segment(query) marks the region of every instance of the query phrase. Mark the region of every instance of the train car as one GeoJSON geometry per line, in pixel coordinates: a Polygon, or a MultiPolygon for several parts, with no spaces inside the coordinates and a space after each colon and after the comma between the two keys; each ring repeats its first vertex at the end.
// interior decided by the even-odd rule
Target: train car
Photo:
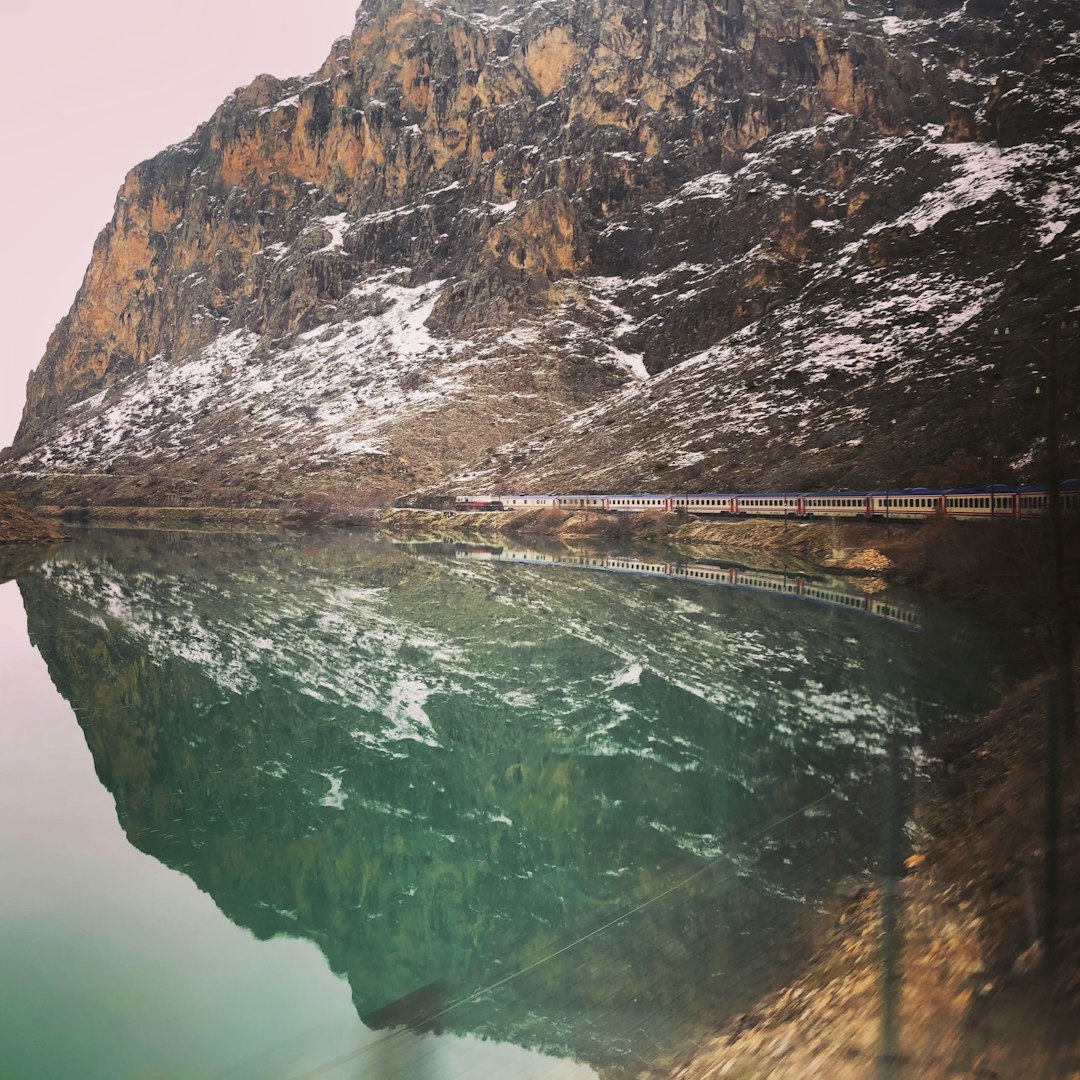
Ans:
{"type": "Polygon", "coordinates": [[[607,509],[608,496],[602,495],[559,495],[554,497],[556,506],[567,511],[602,510],[607,509]]]}
{"type": "MultiPolygon", "coordinates": [[[[1049,494],[1047,485],[1032,485],[1016,488],[1017,516],[1021,518],[1044,517],[1049,514],[1049,494]]],[[[1080,513],[1080,479],[1069,479],[1062,482],[1060,486],[1062,511],[1066,513],[1080,513]]]]}
{"type": "Polygon", "coordinates": [[[803,516],[803,509],[800,496],[791,494],[761,493],[751,493],[734,496],[734,513],[741,514],[768,516],[803,516]]]}
{"type": "Polygon", "coordinates": [[[678,495],[671,497],[673,509],[697,515],[719,515],[724,514],[731,515],[737,513],[735,501],[739,497],[733,494],[709,493],[678,495]]]}
{"type": "Polygon", "coordinates": [[[942,515],[945,511],[942,493],[924,488],[910,488],[905,489],[871,492],[866,495],[868,506],[867,517],[879,516],[891,520],[923,520],[942,515]]]}
{"type": "Polygon", "coordinates": [[[865,492],[840,491],[829,493],[808,493],[800,496],[803,507],[803,516],[811,517],[816,516],[868,518],[873,516],[870,500],[865,492]]]}
{"type": "Polygon", "coordinates": [[[944,516],[958,520],[1002,518],[1000,519],[1018,519],[1021,515],[1017,489],[1001,485],[990,487],[967,487],[948,489],[941,494],[944,516]]]}
{"type": "Polygon", "coordinates": [[[547,507],[553,507],[557,505],[557,496],[537,495],[516,494],[498,496],[505,509],[531,509],[547,507]]]}
{"type": "Polygon", "coordinates": [[[672,511],[674,496],[670,495],[646,494],[618,494],[600,497],[604,502],[604,508],[612,511],[620,512],[672,511]]]}

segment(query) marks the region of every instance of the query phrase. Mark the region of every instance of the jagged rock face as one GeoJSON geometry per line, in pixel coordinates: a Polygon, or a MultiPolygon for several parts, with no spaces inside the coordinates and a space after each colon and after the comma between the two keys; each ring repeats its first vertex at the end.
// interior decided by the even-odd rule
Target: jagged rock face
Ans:
{"type": "Polygon", "coordinates": [[[498,8],[374,0],[315,76],[284,82],[265,76],[233,95],[193,137],[131,172],[78,295],[29,384],[26,411],[7,467],[8,479],[50,497],[280,501],[314,485],[346,485],[380,498],[457,473],[460,486],[699,486],[703,483],[892,480],[977,438],[995,437],[1017,459],[1031,451],[1040,422],[1023,355],[1001,354],[989,394],[979,334],[1006,298],[1056,303],[1080,216],[1077,11],[1068,3],[905,4],[889,14],[878,4],[740,2],[633,6],[601,0],[498,8]],[[941,422],[963,410],[970,430],[941,422]]]}

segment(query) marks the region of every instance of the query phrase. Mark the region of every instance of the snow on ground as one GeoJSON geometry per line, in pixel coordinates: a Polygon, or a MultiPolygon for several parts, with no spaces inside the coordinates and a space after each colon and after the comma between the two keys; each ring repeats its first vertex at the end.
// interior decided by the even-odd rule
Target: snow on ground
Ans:
{"type": "Polygon", "coordinates": [[[588,289],[592,303],[604,313],[611,321],[609,352],[619,365],[627,369],[635,379],[644,382],[651,377],[645,365],[642,354],[625,350],[618,346],[619,339],[629,333],[638,329],[638,324],[629,313],[611,299],[611,295],[627,284],[622,278],[603,278],[595,277],[582,280],[582,284],[588,289]]]}
{"type": "Polygon", "coordinates": [[[327,253],[342,249],[344,245],[344,236],[348,227],[347,223],[348,215],[343,213],[318,219],[314,224],[329,231],[331,237],[329,243],[316,253],[327,253]]]}
{"type": "MultiPolygon", "coordinates": [[[[235,437],[237,422],[249,433],[272,439],[297,436],[340,454],[385,454],[381,431],[404,413],[435,407],[456,385],[452,378],[438,375],[439,364],[454,355],[455,347],[432,336],[425,326],[444,285],[440,280],[413,287],[398,283],[402,271],[380,274],[354,289],[351,299],[383,309],[377,314],[348,319],[299,335],[292,346],[276,354],[263,354],[258,336],[243,329],[223,334],[193,359],[170,363],[157,356],[142,370],[72,407],[62,432],[23,461],[25,467],[81,468],[119,451],[178,456],[186,432],[201,422],[212,432],[220,421],[220,439],[235,437]]],[[[211,440],[200,441],[203,453],[215,448],[211,440]]]]}
{"type": "MultiPolygon", "coordinates": [[[[911,226],[918,234],[932,228],[950,213],[990,199],[999,194],[1016,195],[1027,178],[1046,169],[1060,153],[1054,148],[1029,144],[1006,148],[986,143],[958,143],[935,146],[937,153],[949,159],[953,165],[953,178],[942,187],[929,193],[911,210],[901,215],[889,224],[893,227],[911,226]]],[[[871,234],[886,226],[879,226],[870,230],[871,234]]]]}

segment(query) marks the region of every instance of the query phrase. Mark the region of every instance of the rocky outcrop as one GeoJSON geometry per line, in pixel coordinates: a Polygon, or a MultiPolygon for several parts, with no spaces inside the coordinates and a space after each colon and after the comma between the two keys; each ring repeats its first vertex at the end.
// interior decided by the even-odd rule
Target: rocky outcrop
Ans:
{"type": "MultiPolygon", "coordinates": [[[[0,544],[15,543],[53,543],[62,541],[68,538],[52,522],[26,510],[13,501],[0,498],[0,544]]],[[[6,580],[1,567],[0,580],[6,580]]]]}
{"type": "Polygon", "coordinates": [[[1019,466],[1035,452],[1040,422],[1025,356],[983,355],[982,331],[1003,313],[1037,324],[1068,290],[1063,268],[1080,220],[1076,78],[1080,19],[1071,3],[876,3],[659,0],[641,9],[608,0],[499,7],[371,0],[313,77],[283,81],[264,76],[232,95],[191,138],[137,167],[126,179],[76,300],[30,380],[24,419],[4,469],[21,490],[55,500],[281,503],[314,486],[356,488],[374,502],[457,474],[459,485],[680,485],[904,480],[916,466],[992,437],[1019,466]]]}

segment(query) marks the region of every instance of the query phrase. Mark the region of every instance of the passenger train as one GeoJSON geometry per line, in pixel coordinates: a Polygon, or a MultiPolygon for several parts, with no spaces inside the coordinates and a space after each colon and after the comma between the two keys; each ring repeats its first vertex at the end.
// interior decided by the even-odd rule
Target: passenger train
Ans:
{"type": "MultiPolygon", "coordinates": [[[[738,516],[751,515],[808,518],[818,517],[905,520],[924,520],[935,518],[990,520],[1016,520],[1046,517],[1050,509],[1047,485],[1012,486],[998,485],[940,490],[911,488],[893,490],[784,493],[611,494],[549,495],[512,494],[492,496],[460,495],[455,497],[455,508],[468,511],[518,510],[552,507],[570,511],[600,511],[629,513],[653,511],[684,513],[705,516],[738,516]]],[[[1080,480],[1070,479],[1061,483],[1062,510],[1069,513],[1080,512],[1080,480]]]]}

